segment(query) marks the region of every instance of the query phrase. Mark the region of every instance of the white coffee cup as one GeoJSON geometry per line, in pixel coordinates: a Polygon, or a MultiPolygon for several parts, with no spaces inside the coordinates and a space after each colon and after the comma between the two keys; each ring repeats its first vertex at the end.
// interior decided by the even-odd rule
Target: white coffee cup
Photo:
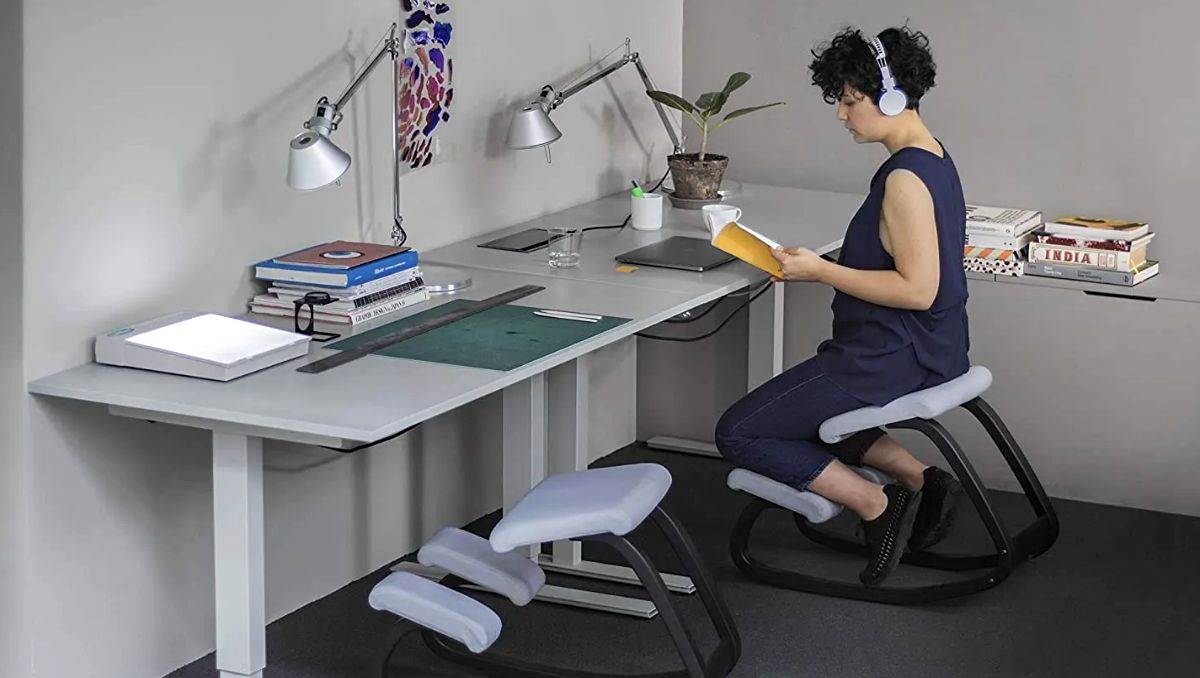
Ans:
{"type": "Polygon", "coordinates": [[[736,206],[721,204],[713,204],[709,205],[704,205],[701,210],[703,219],[710,232],[714,233],[729,223],[739,221],[742,215],[742,210],[736,206]]]}
{"type": "Polygon", "coordinates": [[[634,229],[648,231],[661,229],[662,225],[663,207],[662,195],[655,193],[646,193],[641,197],[631,195],[631,224],[634,229]]]}

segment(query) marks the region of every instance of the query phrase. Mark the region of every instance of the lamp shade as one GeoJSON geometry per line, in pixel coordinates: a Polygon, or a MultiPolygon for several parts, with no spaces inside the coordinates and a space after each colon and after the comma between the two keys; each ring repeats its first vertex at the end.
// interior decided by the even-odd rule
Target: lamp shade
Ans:
{"type": "Polygon", "coordinates": [[[548,114],[540,104],[534,103],[525,106],[516,112],[511,121],[507,142],[508,146],[515,149],[522,149],[543,146],[557,140],[562,136],[561,132],[551,120],[548,114]]]}
{"type": "Polygon", "coordinates": [[[328,138],[312,130],[308,130],[291,139],[287,175],[287,184],[293,188],[300,190],[311,190],[323,187],[339,179],[348,169],[351,163],[350,155],[341,149],[328,138]]]}

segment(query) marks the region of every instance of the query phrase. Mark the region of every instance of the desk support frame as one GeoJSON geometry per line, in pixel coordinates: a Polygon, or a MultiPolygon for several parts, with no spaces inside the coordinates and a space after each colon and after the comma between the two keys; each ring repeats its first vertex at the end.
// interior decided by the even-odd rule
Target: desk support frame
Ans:
{"type": "Polygon", "coordinates": [[[219,678],[261,678],[266,665],[263,471],[261,438],[242,434],[212,431],[215,586],[216,663],[219,678]]]}
{"type": "MultiPolygon", "coordinates": [[[[785,282],[774,282],[759,298],[750,303],[748,311],[747,366],[747,394],[773,377],[782,373],[784,360],[783,352],[784,340],[785,282]]],[[[721,456],[713,442],[668,436],[652,436],[647,441],[647,446],[653,449],[717,458],[721,456]]]]}
{"type": "MultiPolygon", "coordinates": [[[[549,372],[549,442],[548,470],[551,475],[587,470],[590,458],[590,420],[589,383],[590,359],[585,355],[549,372]]],[[[538,561],[544,570],[611,582],[641,586],[641,581],[633,568],[583,560],[581,542],[567,540],[553,543],[551,554],[539,554],[538,561]]],[[[695,585],[690,578],[674,574],[660,574],[669,591],[686,594],[696,593],[695,585]]],[[[643,599],[621,598],[619,604],[624,607],[623,612],[637,616],[653,616],[654,605],[643,599]]]]}

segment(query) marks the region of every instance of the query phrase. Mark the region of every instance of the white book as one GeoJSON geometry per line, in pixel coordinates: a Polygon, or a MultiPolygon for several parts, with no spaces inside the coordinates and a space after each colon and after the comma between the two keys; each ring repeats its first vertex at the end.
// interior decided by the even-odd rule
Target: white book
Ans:
{"type": "MultiPolygon", "coordinates": [[[[319,307],[314,307],[314,319],[319,322],[343,324],[359,324],[427,301],[429,297],[428,290],[423,287],[418,290],[406,295],[351,311],[337,311],[325,312],[319,307]]],[[[294,317],[296,307],[290,302],[277,302],[261,301],[251,300],[250,307],[251,311],[268,315],[294,317]]],[[[302,313],[302,318],[306,320],[308,316],[306,308],[302,313]]]]}
{"type": "Polygon", "coordinates": [[[967,232],[965,245],[969,247],[976,247],[1016,251],[1024,248],[1033,240],[1034,232],[1030,231],[1020,236],[1012,236],[985,234],[974,232],[967,232]]]}
{"type": "Polygon", "coordinates": [[[363,284],[340,288],[325,287],[293,282],[279,281],[271,281],[270,291],[283,290],[290,290],[296,296],[303,296],[305,292],[316,291],[326,292],[340,300],[351,300],[357,297],[383,290],[403,284],[422,275],[419,267],[413,267],[363,284]]]}
{"type": "Polygon", "coordinates": [[[1041,211],[1015,208],[1007,208],[975,205],[967,204],[966,209],[966,228],[968,233],[987,234],[1009,236],[1019,236],[1032,230],[1042,223],[1041,211]]]}

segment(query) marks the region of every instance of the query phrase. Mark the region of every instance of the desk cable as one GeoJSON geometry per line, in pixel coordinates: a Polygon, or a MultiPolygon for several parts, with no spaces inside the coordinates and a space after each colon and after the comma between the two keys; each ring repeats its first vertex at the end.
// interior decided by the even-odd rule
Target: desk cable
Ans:
{"type": "MultiPolygon", "coordinates": [[[[596,226],[586,227],[582,229],[582,233],[595,230],[616,229],[624,228],[630,221],[632,215],[630,212],[620,224],[601,226],[596,226]]],[[[656,183],[648,192],[653,192],[662,186],[670,172],[669,168],[656,183]]]]}
{"type": "MultiPolygon", "coordinates": [[[[748,298],[744,301],[712,330],[695,337],[667,337],[637,332],[634,336],[654,340],[685,343],[699,341],[711,337],[722,329],[737,313],[750,304],[769,289],[776,282],[772,279],[752,294],[744,293],[734,293],[722,299],[747,294],[748,298]]],[[[678,324],[694,322],[706,315],[719,305],[719,301],[694,318],[687,320],[673,321],[678,324]]]]}

